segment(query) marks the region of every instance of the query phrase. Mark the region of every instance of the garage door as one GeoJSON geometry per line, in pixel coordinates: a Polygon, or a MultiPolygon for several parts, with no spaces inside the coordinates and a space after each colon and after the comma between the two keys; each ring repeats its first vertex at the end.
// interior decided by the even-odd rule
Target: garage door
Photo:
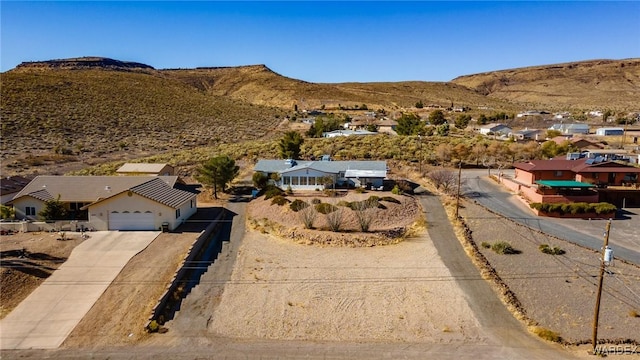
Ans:
{"type": "Polygon", "coordinates": [[[109,214],[109,230],[155,230],[154,221],[154,214],[151,212],[140,213],[142,212],[135,212],[131,213],[127,212],[113,212],[109,214]]]}

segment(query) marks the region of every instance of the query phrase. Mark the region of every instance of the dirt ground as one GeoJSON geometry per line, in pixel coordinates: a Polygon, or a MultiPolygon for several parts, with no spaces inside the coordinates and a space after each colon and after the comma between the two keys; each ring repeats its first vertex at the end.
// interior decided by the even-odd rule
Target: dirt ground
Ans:
{"type": "MultiPolygon", "coordinates": [[[[207,334],[213,339],[337,341],[344,342],[373,341],[383,343],[405,342],[460,343],[484,344],[490,342],[484,335],[466,301],[433,247],[423,228],[418,228],[412,237],[391,245],[358,247],[332,242],[309,243],[248,230],[239,250],[231,280],[225,286],[219,305],[212,311],[207,334]],[[442,298],[454,299],[442,307],[442,298]]],[[[595,252],[532,232],[505,219],[500,218],[473,204],[466,204],[461,213],[471,228],[475,242],[506,240],[522,253],[515,255],[498,255],[487,249],[481,250],[525,307],[528,316],[547,328],[555,331],[568,341],[575,342],[590,339],[598,256],[595,252]],[[561,247],[567,254],[558,256],[542,254],[538,249],[540,242],[561,247]]],[[[196,234],[177,234],[163,234],[146,249],[131,260],[65,342],[61,348],[84,350],[147,344],[150,336],[142,329],[152,309],[196,234]]],[[[639,318],[630,316],[632,311],[640,312],[640,268],[617,261],[605,281],[600,320],[599,339],[638,338],[639,318]]],[[[22,273],[5,265],[5,260],[15,260],[15,251],[25,247],[29,253],[42,253],[58,259],[45,267],[51,267],[65,259],[80,239],[58,241],[55,233],[32,233],[6,236],[1,238],[3,308],[24,298],[37,284],[21,298],[9,289],[25,288],[5,274],[22,273]]],[[[396,209],[390,202],[373,228],[386,229],[407,226],[419,219],[420,208],[406,197],[398,196],[406,202],[396,209]]],[[[251,201],[248,212],[252,218],[268,218],[282,223],[282,228],[303,231],[298,217],[287,208],[260,201],[251,201]]],[[[572,348],[575,355],[582,356],[587,352],[584,346],[572,348]]],[[[354,195],[349,201],[375,195],[389,195],[372,193],[354,195]]],[[[156,334],[153,340],[161,340],[164,335],[156,334]]],[[[181,335],[170,331],[171,338],[181,335]]],[[[358,235],[353,229],[346,234],[358,235]]]]}
{"type": "MultiPolygon", "coordinates": [[[[492,213],[482,207],[470,202],[465,202],[465,207],[461,210],[461,214],[472,231],[472,236],[482,253],[524,306],[527,315],[543,327],[558,333],[566,341],[570,343],[590,342],[591,338],[601,254],[596,252],[535,231],[492,213]],[[508,241],[520,254],[500,255],[480,245],[484,242],[491,244],[500,241],[508,241]],[[553,247],[559,247],[567,253],[561,255],[550,255],[542,253],[539,249],[540,244],[547,244],[553,247]]],[[[640,342],[640,267],[614,259],[614,265],[607,267],[608,272],[605,276],[599,319],[598,338],[614,341],[630,339],[640,342]]]]}
{"type": "Polygon", "coordinates": [[[0,319],[5,317],[10,312],[60,266],[69,256],[74,247],[83,241],[79,233],[65,233],[65,240],[57,240],[61,237],[58,233],[42,232],[32,232],[30,233],[18,233],[0,236],[0,319]]]}

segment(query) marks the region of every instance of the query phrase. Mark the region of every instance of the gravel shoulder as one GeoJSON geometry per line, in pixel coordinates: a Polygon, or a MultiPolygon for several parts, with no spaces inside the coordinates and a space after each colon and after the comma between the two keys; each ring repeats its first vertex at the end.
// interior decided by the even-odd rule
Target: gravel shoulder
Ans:
{"type": "MultiPolygon", "coordinates": [[[[556,332],[568,343],[590,342],[598,279],[600,253],[542,233],[500,216],[472,202],[465,201],[461,214],[472,232],[473,240],[498,274],[523,305],[528,317],[539,323],[543,327],[556,332]],[[490,249],[482,247],[482,243],[492,244],[501,241],[507,241],[521,253],[510,255],[499,255],[490,249]],[[538,248],[542,243],[561,248],[567,253],[561,255],[550,255],[542,253],[538,248]]],[[[615,342],[627,339],[639,341],[640,318],[633,315],[640,312],[640,267],[620,261],[615,261],[613,266],[606,268],[609,272],[605,277],[601,306],[598,338],[615,342]]]]}

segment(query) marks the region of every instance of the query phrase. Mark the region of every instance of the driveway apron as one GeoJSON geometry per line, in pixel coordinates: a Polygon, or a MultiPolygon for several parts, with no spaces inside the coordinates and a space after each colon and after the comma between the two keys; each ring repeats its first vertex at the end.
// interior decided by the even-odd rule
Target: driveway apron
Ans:
{"type": "Polygon", "coordinates": [[[90,237],[74,249],[67,261],[63,264],[8,315],[0,323],[0,349],[51,349],[59,347],[62,343],[133,256],[143,250],[158,236],[160,232],[122,232],[101,231],[88,233],[90,237]]]}

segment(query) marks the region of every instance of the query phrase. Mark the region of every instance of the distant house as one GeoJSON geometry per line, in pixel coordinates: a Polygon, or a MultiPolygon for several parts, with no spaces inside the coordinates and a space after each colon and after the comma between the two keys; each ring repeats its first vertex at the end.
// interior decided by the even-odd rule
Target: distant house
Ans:
{"type": "Polygon", "coordinates": [[[509,136],[515,138],[513,139],[523,141],[526,140],[537,140],[543,136],[541,136],[543,132],[544,131],[537,129],[523,129],[521,130],[514,131],[510,133],[509,132],[509,136]]]}
{"type": "Polygon", "coordinates": [[[550,127],[549,126],[549,130],[557,130],[564,134],[589,134],[590,129],[588,124],[577,124],[579,123],[569,124],[562,123],[560,124],[555,124],[550,127]]]}
{"type": "Polygon", "coordinates": [[[514,131],[511,131],[513,130],[504,124],[492,123],[480,127],[480,133],[484,135],[492,134],[499,135],[499,134],[506,135],[514,131]]]}
{"type": "Polygon", "coordinates": [[[16,219],[38,219],[38,214],[44,209],[46,201],[59,199],[69,211],[69,219],[87,222],[96,230],[159,230],[165,222],[172,231],[197,211],[196,198],[197,194],[175,188],[178,178],[173,176],[37,176],[10,201],[16,211],[16,219]]]}
{"type": "Polygon", "coordinates": [[[623,128],[615,127],[602,127],[604,128],[600,128],[596,129],[596,135],[603,136],[613,136],[624,135],[624,130],[623,128]]]}
{"type": "Polygon", "coordinates": [[[362,187],[367,186],[375,188],[382,187],[387,174],[387,165],[385,161],[307,161],[287,159],[289,160],[259,160],[253,170],[269,176],[273,174],[279,174],[279,179],[274,183],[283,189],[289,187],[293,190],[320,190],[328,186],[343,186],[362,187]]]}
{"type": "Polygon", "coordinates": [[[604,148],[604,145],[598,142],[591,141],[581,137],[575,137],[572,135],[567,135],[563,136],[558,136],[551,139],[552,142],[553,140],[556,144],[561,145],[568,140],[572,146],[580,150],[591,149],[600,149],[604,148]]]}
{"type": "Polygon", "coordinates": [[[355,136],[372,135],[376,135],[379,133],[363,130],[336,130],[329,132],[325,132],[321,135],[326,138],[330,138],[344,136],[355,136]]]}
{"type": "Polygon", "coordinates": [[[157,176],[171,176],[175,175],[174,167],[168,164],[164,163],[125,163],[115,172],[119,175],[138,176],[142,175],[157,176]]]}
{"type": "Polygon", "coordinates": [[[0,178],[0,202],[3,206],[8,202],[29,183],[31,179],[19,176],[11,176],[11,177],[0,178]]]}

